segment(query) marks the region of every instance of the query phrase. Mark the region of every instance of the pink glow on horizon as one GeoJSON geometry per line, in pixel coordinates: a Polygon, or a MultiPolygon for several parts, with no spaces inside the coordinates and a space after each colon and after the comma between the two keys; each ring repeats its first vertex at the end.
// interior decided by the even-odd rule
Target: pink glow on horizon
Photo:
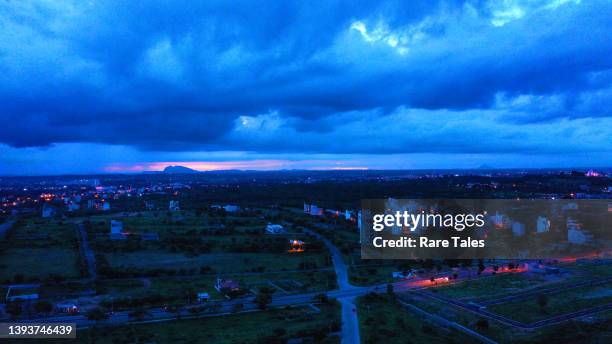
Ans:
{"type": "Polygon", "coordinates": [[[162,171],[166,166],[183,166],[194,170],[201,171],[238,170],[269,170],[292,169],[317,170],[367,170],[367,167],[358,166],[354,167],[350,166],[341,166],[345,162],[335,161],[307,160],[291,161],[293,160],[268,159],[261,159],[257,160],[216,161],[184,161],[150,162],[135,164],[127,164],[117,163],[104,167],[103,171],[116,173],[127,172],[162,171]]]}

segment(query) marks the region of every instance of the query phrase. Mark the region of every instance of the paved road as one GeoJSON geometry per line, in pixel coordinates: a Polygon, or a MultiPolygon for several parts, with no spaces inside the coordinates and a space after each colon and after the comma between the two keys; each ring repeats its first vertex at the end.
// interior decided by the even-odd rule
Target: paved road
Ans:
{"type": "MultiPolygon", "coordinates": [[[[605,310],[612,309],[612,304],[604,305],[557,316],[530,324],[526,324],[486,311],[475,305],[466,304],[456,300],[445,298],[437,294],[427,292],[423,292],[424,287],[418,282],[428,281],[424,279],[415,279],[409,283],[405,281],[397,282],[393,284],[395,292],[411,291],[455,306],[501,322],[505,324],[525,329],[531,329],[551,325],[583,316],[600,312],[605,310]]],[[[235,304],[243,304],[245,312],[258,310],[253,297],[220,302],[216,312],[203,314],[193,314],[184,309],[180,313],[180,318],[192,318],[222,315],[231,313],[235,304]]],[[[338,289],[325,293],[328,297],[340,300],[347,300],[349,305],[357,297],[372,292],[382,293],[386,291],[386,284],[366,287],[354,287],[342,290],[338,289]]],[[[274,296],[270,306],[275,307],[280,307],[312,303],[318,292],[299,294],[274,296]]],[[[87,327],[96,323],[89,320],[83,315],[75,316],[57,316],[27,320],[19,320],[25,322],[38,322],[42,321],[53,322],[76,322],[78,327],[87,327]]],[[[350,312],[356,317],[348,316],[342,320],[346,324],[343,328],[343,338],[354,341],[346,343],[358,343],[359,335],[354,332],[359,327],[353,325],[358,323],[356,313],[350,312]]],[[[149,309],[149,321],[165,321],[177,319],[176,313],[167,312],[160,308],[149,309]]],[[[121,324],[133,320],[128,317],[128,311],[121,311],[113,314],[104,322],[111,324],[121,324]]]]}
{"type": "Polygon", "coordinates": [[[349,283],[348,268],[344,261],[342,254],[336,246],[329,240],[320,234],[305,228],[306,233],[320,240],[325,244],[331,255],[334,268],[337,278],[337,282],[340,292],[347,292],[356,291],[361,294],[350,296],[335,296],[341,305],[341,317],[342,321],[341,340],[342,344],[360,344],[359,324],[357,311],[355,301],[355,297],[362,294],[365,288],[355,287],[349,283]]]}
{"type": "Polygon", "coordinates": [[[88,240],[87,233],[83,224],[79,223],[77,226],[77,234],[79,241],[81,254],[83,259],[85,259],[87,268],[88,276],[90,280],[95,280],[97,277],[95,262],[95,257],[94,253],[89,244],[88,240]]]}
{"type": "Polygon", "coordinates": [[[341,303],[342,313],[342,335],[341,342],[343,343],[360,344],[360,335],[358,318],[357,313],[357,308],[355,302],[355,296],[351,297],[346,297],[339,299],[341,303]]]}

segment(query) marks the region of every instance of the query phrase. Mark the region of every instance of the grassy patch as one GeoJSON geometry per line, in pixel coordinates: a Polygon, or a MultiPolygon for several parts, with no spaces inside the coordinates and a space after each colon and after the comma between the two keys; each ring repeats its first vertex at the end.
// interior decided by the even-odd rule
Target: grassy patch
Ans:
{"type": "Polygon", "coordinates": [[[337,330],[340,321],[339,308],[336,304],[320,307],[321,313],[313,313],[309,308],[278,309],[266,311],[191,320],[172,321],[153,324],[132,325],[116,328],[95,329],[79,332],[77,342],[85,343],[95,336],[95,343],[136,343],[140,342],[175,343],[214,343],[223,344],[246,343],[280,343],[289,338],[312,337],[323,338],[322,343],[338,343],[340,338],[327,336],[327,332],[337,330]]]}
{"type": "Polygon", "coordinates": [[[512,302],[491,306],[488,310],[522,322],[529,323],[555,316],[609,303],[612,302],[612,295],[610,291],[612,283],[608,283],[597,286],[573,289],[552,294],[546,296],[547,301],[545,306],[541,307],[538,301],[538,296],[532,296],[523,301],[516,302],[512,302]]]}
{"type": "Polygon", "coordinates": [[[523,273],[506,273],[493,276],[482,277],[470,280],[461,281],[452,285],[434,288],[436,291],[446,296],[453,298],[488,299],[498,296],[509,294],[523,290],[527,288],[536,286],[546,282],[545,278],[540,275],[536,275],[523,273]]]}
{"type": "Polygon", "coordinates": [[[415,343],[467,343],[478,342],[473,339],[452,329],[438,327],[423,320],[421,316],[412,313],[408,311],[391,297],[384,295],[368,295],[358,299],[359,324],[361,333],[361,338],[363,343],[379,343],[383,342],[387,344],[412,342],[415,343]]]}
{"type": "Polygon", "coordinates": [[[51,275],[58,275],[67,278],[79,278],[78,261],[78,251],[66,248],[52,248],[8,248],[0,257],[0,281],[24,282],[25,281],[39,281],[49,277],[51,275]]]}

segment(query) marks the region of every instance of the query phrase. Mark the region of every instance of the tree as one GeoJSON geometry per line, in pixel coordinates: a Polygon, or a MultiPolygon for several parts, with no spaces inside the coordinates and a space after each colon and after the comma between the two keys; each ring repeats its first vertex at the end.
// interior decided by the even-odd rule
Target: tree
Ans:
{"type": "Polygon", "coordinates": [[[5,309],[6,313],[10,314],[12,318],[17,318],[22,312],[22,306],[21,302],[9,302],[8,304],[7,302],[5,309]]]}
{"type": "Polygon", "coordinates": [[[238,303],[233,306],[232,311],[233,313],[237,313],[241,312],[244,308],[244,304],[242,303],[238,303]]]}
{"type": "Polygon", "coordinates": [[[538,304],[540,308],[541,312],[545,312],[545,309],[548,303],[548,299],[547,295],[543,294],[539,294],[537,300],[538,304]]]}
{"type": "Polygon", "coordinates": [[[34,308],[37,313],[47,315],[53,311],[53,306],[50,302],[42,300],[36,302],[34,308]]]}
{"type": "Polygon", "coordinates": [[[393,285],[389,283],[388,285],[387,283],[386,290],[387,294],[391,296],[394,296],[394,289],[393,285]]]}
{"type": "Polygon", "coordinates": [[[255,302],[259,308],[263,310],[266,309],[267,305],[271,303],[272,299],[271,293],[270,295],[267,291],[268,290],[259,290],[255,298],[255,302]]]}
{"type": "Polygon", "coordinates": [[[314,296],[313,299],[321,303],[322,303],[326,304],[330,302],[329,301],[327,294],[323,293],[321,293],[314,296]]]}
{"type": "Polygon", "coordinates": [[[87,319],[92,320],[97,322],[101,320],[104,320],[108,318],[108,315],[102,309],[98,308],[94,308],[94,309],[89,310],[86,314],[87,319]]]}
{"type": "Polygon", "coordinates": [[[489,328],[489,324],[487,319],[483,318],[479,318],[479,319],[476,323],[476,327],[480,330],[486,330],[489,328]]]}
{"type": "Polygon", "coordinates": [[[484,260],[480,259],[478,261],[478,274],[480,274],[485,270],[485,266],[483,261],[484,260]]]}
{"type": "Polygon", "coordinates": [[[137,308],[131,312],[128,313],[128,316],[132,318],[134,318],[140,321],[144,320],[144,318],[148,316],[148,312],[145,309],[141,308],[137,308]]]}

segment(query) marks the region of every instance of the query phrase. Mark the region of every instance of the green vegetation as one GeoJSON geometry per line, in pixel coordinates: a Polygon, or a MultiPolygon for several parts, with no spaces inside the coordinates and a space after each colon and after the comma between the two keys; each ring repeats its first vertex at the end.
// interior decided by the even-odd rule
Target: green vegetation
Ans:
{"type": "Polygon", "coordinates": [[[446,286],[437,287],[432,290],[452,298],[463,298],[473,300],[493,299],[497,297],[506,295],[529,289],[536,288],[546,283],[546,279],[540,274],[536,275],[521,273],[504,273],[500,274],[476,278],[470,280],[466,280],[446,286]]]}
{"type": "Polygon", "coordinates": [[[56,281],[79,277],[78,254],[78,246],[75,233],[74,224],[61,221],[36,218],[18,220],[9,236],[4,240],[0,241],[0,283],[18,283],[48,281],[56,281]]]}
{"type": "MultiPolygon", "coordinates": [[[[530,330],[524,330],[507,325],[491,319],[487,320],[488,326],[479,326],[482,318],[478,315],[453,306],[437,301],[408,294],[403,297],[408,302],[426,311],[467,327],[500,343],[531,343],[554,342],[564,343],[597,342],[608,342],[612,335],[612,321],[610,317],[612,311],[598,313],[583,320],[577,319],[568,321],[558,324],[530,330]]],[[[528,310],[520,310],[526,312],[539,312],[539,306],[535,302],[533,308],[528,310]]]]}
{"type": "Polygon", "coordinates": [[[530,323],[554,316],[573,312],[591,307],[608,304],[612,302],[612,283],[608,283],[595,286],[571,289],[547,295],[543,297],[539,295],[534,295],[522,301],[505,303],[489,307],[489,311],[526,323],[530,323]]]}
{"type": "Polygon", "coordinates": [[[396,301],[393,295],[385,295],[369,294],[358,299],[357,306],[358,304],[359,323],[361,334],[362,343],[379,343],[383,342],[387,344],[412,342],[417,343],[476,343],[477,341],[472,338],[453,329],[442,328],[427,322],[420,315],[416,315],[408,311],[396,301]]]}
{"type": "Polygon", "coordinates": [[[238,343],[282,343],[289,338],[309,338],[320,343],[338,343],[340,338],[328,334],[339,330],[340,322],[339,308],[337,304],[319,306],[321,312],[317,313],[308,308],[297,308],[277,309],[217,317],[165,322],[152,324],[132,325],[114,328],[95,328],[79,332],[77,342],[88,343],[90,338],[95,338],[95,342],[100,344],[109,343],[203,343],[231,344],[238,343]]]}

